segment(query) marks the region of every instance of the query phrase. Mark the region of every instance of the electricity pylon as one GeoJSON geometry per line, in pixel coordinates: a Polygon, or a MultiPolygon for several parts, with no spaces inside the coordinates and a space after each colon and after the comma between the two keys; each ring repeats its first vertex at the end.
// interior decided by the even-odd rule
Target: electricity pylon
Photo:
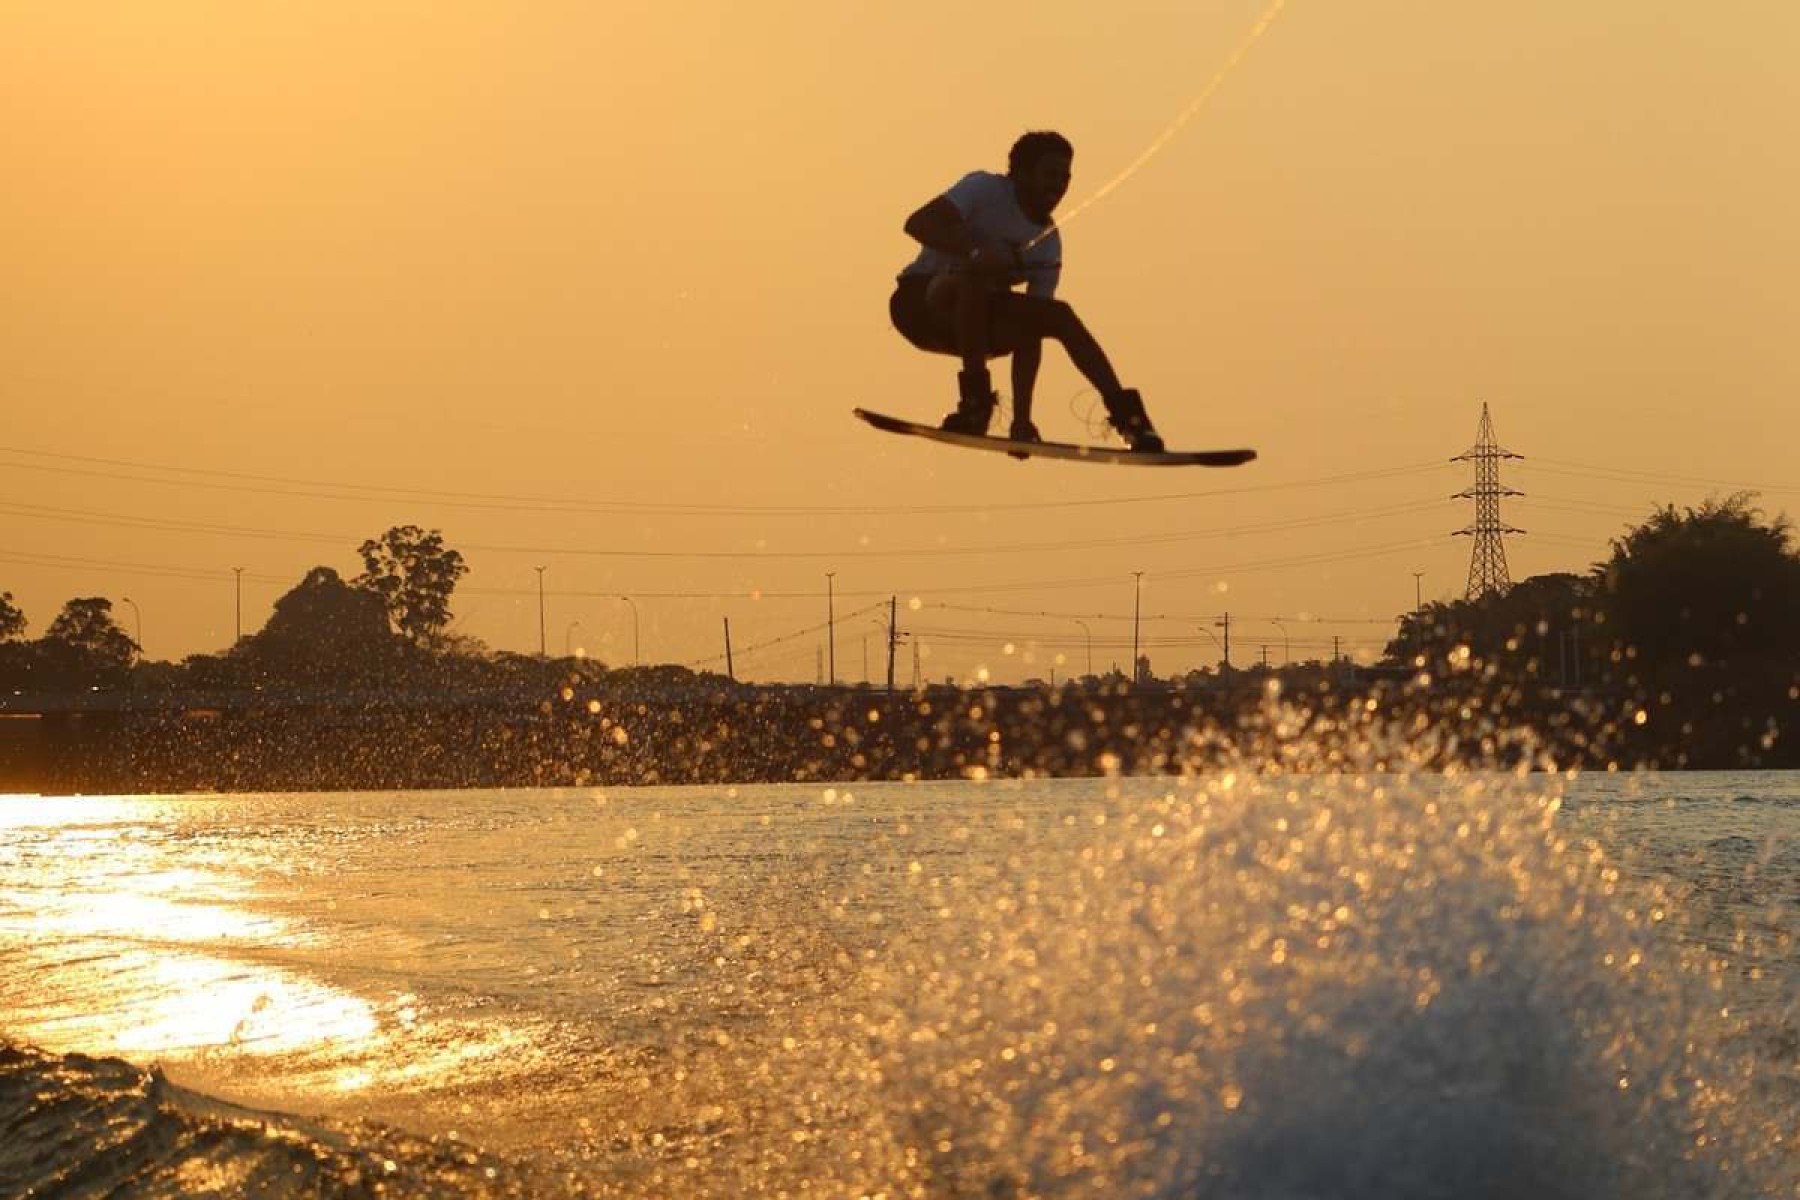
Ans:
{"type": "Polygon", "coordinates": [[[1503,593],[1511,587],[1502,535],[1509,533],[1521,534],[1526,531],[1504,524],[1500,516],[1500,498],[1507,496],[1522,496],[1522,492],[1501,485],[1499,481],[1499,461],[1524,457],[1501,448],[1496,441],[1488,408],[1484,401],[1476,446],[1449,461],[1473,461],[1476,466],[1475,486],[1455,494],[1454,498],[1475,500],[1475,519],[1472,525],[1454,532],[1459,536],[1471,536],[1474,540],[1465,597],[1472,602],[1490,593],[1503,593]]]}

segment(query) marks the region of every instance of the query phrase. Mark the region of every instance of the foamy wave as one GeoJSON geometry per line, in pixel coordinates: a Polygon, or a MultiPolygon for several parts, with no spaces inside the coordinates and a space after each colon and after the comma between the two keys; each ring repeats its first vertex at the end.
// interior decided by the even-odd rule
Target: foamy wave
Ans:
{"type": "Polygon", "coordinates": [[[1794,1194],[1793,1099],[1767,1093],[1768,1064],[1732,1006],[1727,962],[1668,929],[1686,901],[1652,880],[1628,877],[1597,847],[1558,825],[1555,776],[1301,776],[1244,772],[1188,781],[1155,801],[1122,800],[1005,869],[920,881],[934,928],[896,944],[872,971],[857,1021],[868,1053],[838,1065],[846,1086],[880,1093],[868,1130],[872,1174],[908,1195],[1387,1200],[1532,1196],[1544,1200],[1759,1197],[1794,1194]]]}
{"type": "Polygon", "coordinates": [[[0,1147],[0,1192],[10,1196],[265,1197],[471,1196],[512,1197],[541,1194],[514,1165],[455,1145],[423,1140],[376,1127],[343,1128],[224,1104],[171,1084],[159,1073],[113,1058],[45,1054],[37,1050],[0,1044],[0,1128],[7,1133],[0,1147]]]}

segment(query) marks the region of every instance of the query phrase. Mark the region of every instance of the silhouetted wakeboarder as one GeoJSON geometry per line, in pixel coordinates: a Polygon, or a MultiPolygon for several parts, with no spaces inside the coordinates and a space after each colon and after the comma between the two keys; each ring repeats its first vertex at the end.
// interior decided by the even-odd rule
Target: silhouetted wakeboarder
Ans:
{"type": "Polygon", "coordinates": [[[1051,216],[1071,181],[1073,147],[1065,137],[1049,130],[1024,133],[1011,147],[1005,176],[977,169],[910,214],[903,228],[922,248],[899,276],[889,307],[894,327],[916,348],[961,359],[957,407],[934,428],[857,408],[856,415],[880,429],[1026,457],[1051,457],[1157,465],[1235,465],[1255,458],[1254,450],[1169,452],[1153,426],[1139,391],[1124,387],[1102,347],[1068,303],[1055,297],[1062,266],[1062,240],[1051,216]],[[1057,341],[1102,400],[1111,425],[1129,449],[1045,442],[1031,419],[1033,395],[1045,339],[1057,341]],[[1007,439],[986,435],[997,403],[988,368],[989,359],[1011,356],[1012,420],[1007,439]]]}

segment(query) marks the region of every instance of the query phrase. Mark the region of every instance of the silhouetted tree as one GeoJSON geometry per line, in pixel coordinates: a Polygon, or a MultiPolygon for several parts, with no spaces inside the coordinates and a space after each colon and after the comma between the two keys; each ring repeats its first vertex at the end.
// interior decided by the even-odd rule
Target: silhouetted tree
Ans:
{"type": "Polygon", "coordinates": [[[70,599],[54,620],[41,641],[43,651],[57,667],[73,671],[114,672],[128,667],[140,651],[133,639],[111,618],[111,600],[99,597],[70,599]]]}
{"type": "Polygon", "coordinates": [[[397,645],[382,600],[370,591],[350,586],[331,567],[319,566],[310,570],[301,582],[275,602],[272,615],[262,630],[246,640],[239,653],[276,673],[305,677],[320,673],[356,672],[384,663],[397,645]]]}
{"type": "Polygon", "coordinates": [[[450,599],[458,580],[468,571],[460,553],[445,546],[440,532],[407,525],[391,528],[378,539],[367,540],[358,548],[366,569],[353,585],[380,598],[392,627],[417,644],[423,644],[450,622],[450,599]]]}
{"type": "Polygon", "coordinates": [[[1785,517],[1766,521],[1749,494],[1739,494],[1679,512],[1671,505],[1656,510],[1648,520],[1612,542],[1612,556],[1596,568],[1606,637],[1614,649],[1647,663],[1700,661],[1713,662],[1791,654],[1800,648],[1800,559],[1790,546],[1791,528],[1785,517]]]}
{"type": "Polygon", "coordinates": [[[0,593],[0,641],[8,641],[21,638],[28,624],[25,614],[13,603],[13,596],[10,592],[0,593]]]}
{"type": "Polygon", "coordinates": [[[1595,587],[1593,579],[1564,572],[1529,577],[1502,593],[1491,593],[1473,601],[1434,602],[1402,617],[1396,637],[1385,648],[1386,661],[1439,673],[1448,666],[1452,655],[1466,648],[1469,663],[1491,664],[1511,675],[1558,679],[1583,677],[1573,661],[1577,651],[1584,659],[1593,653],[1592,638],[1583,639],[1584,622],[1591,621],[1595,587]]]}

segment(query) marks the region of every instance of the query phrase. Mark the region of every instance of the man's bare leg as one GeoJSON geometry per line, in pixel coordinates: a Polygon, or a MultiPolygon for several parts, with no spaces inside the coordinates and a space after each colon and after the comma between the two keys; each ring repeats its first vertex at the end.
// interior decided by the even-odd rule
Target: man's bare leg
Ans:
{"type": "Polygon", "coordinates": [[[998,325],[1009,346],[1049,338],[1060,343],[1079,373],[1105,398],[1123,391],[1123,385],[1103,349],[1072,308],[1066,302],[1018,296],[1002,310],[998,325]]]}
{"type": "Polygon", "coordinates": [[[985,434],[996,402],[987,365],[992,350],[989,331],[995,294],[980,277],[960,272],[948,272],[935,277],[928,286],[927,303],[949,318],[953,350],[964,366],[958,378],[959,398],[958,409],[943,421],[941,427],[959,432],[985,434]]]}
{"type": "Polygon", "coordinates": [[[1041,360],[1042,340],[1029,339],[1013,347],[1011,377],[1013,390],[1012,403],[1012,436],[1017,440],[1036,440],[1036,430],[1031,420],[1031,414],[1036,380],[1041,360]]]}
{"type": "Polygon", "coordinates": [[[954,326],[956,341],[965,372],[972,374],[987,373],[989,327],[993,293],[981,280],[972,275],[954,275],[949,277],[949,284],[955,288],[954,326]]]}
{"type": "MultiPolygon", "coordinates": [[[[1136,391],[1124,388],[1103,349],[1067,302],[1007,293],[997,299],[1001,307],[992,320],[995,351],[1016,354],[1027,345],[1035,348],[1046,337],[1061,343],[1074,366],[1100,394],[1112,423],[1134,449],[1159,450],[1163,447],[1136,391]]],[[[1015,357],[1015,387],[1020,365],[1015,357]]],[[[1033,378],[1037,363],[1031,362],[1033,378]]]]}

